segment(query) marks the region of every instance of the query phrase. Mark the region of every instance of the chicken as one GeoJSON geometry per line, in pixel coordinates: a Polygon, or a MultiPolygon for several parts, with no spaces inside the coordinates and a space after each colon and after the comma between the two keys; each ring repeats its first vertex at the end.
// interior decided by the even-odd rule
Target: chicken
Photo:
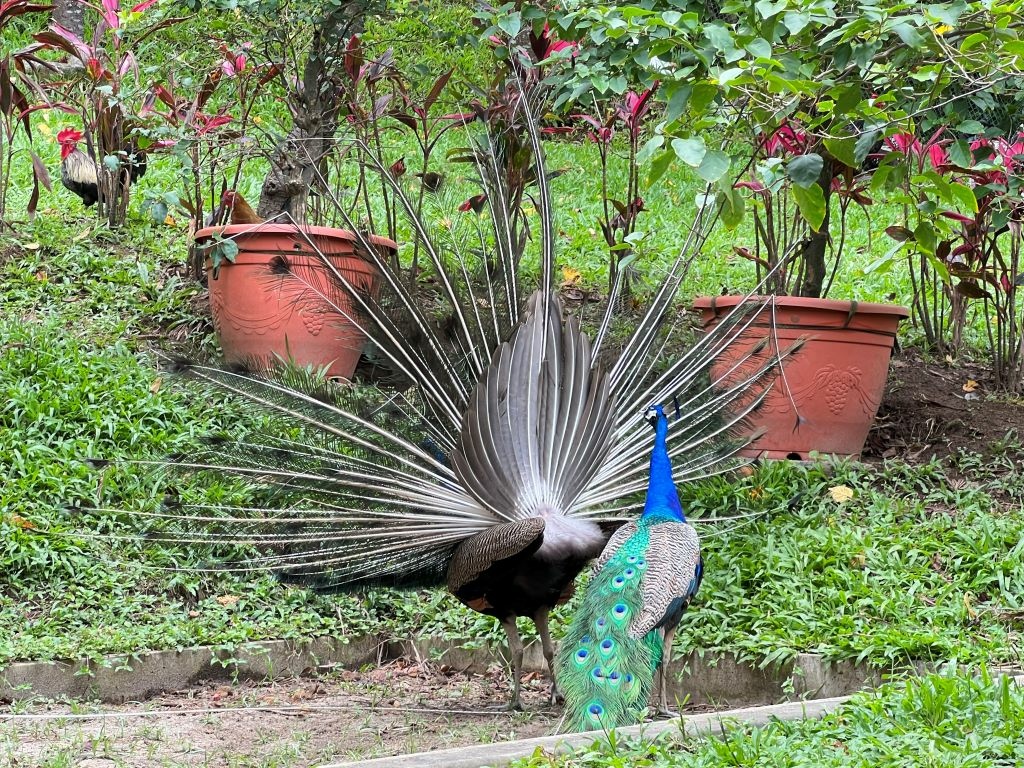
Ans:
{"type": "MultiPolygon", "coordinates": [[[[61,179],[63,186],[81,198],[86,208],[98,202],[99,196],[96,163],[85,153],[78,149],[77,145],[83,138],[82,131],[70,128],[66,128],[58,133],[57,138],[61,148],[61,179]]],[[[133,183],[145,174],[147,166],[145,153],[135,147],[125,149],[123,154],[127,158],[128,174],[128,184],[133,183]]]]}
{"type": "Polygon", "coordinates": [[[260,218],[246,200],[237,192],[233,190],[228,190],[222,195],[219,212],[226,208],[230,211],[229,223],[233,225],[252,225],[262,223],[266,219],[260,218]]]}

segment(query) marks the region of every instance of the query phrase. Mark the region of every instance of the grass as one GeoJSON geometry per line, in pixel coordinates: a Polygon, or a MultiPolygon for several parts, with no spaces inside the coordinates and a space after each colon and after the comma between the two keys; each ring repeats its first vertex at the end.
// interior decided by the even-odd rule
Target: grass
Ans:
{"type": "Polygon", "coordinates": [[[886,686],[875,692],[858,694],[837,712],[817,721],[774,721],[760,728],[736,727],[717,739],[684,739],[668,736],[652,742],[626,742],[596,743],[590,748],[562,758],[540,754],[511,764],[516,768],[608,768],[624,766],[671,768],[714,766],[796,768],[843,768],[857,766],[904,766],[908,768],[937,768],[941,766],[969,766],[977,768],[1018,765],[1024,757],[1024,748],[1019,736],[1024,723],[1024,690],[1005,677],[994,680],[987,675],[971,678],[946,673],[886,686]]]}
{"type": "MultiPolygon", "coordinates": [[[[43,196],[41,216],[21,224],[0,246],[4,314],[0,322],[0,644],[0,664],[21,659],[81,658],[201,644],[228,645],[254,639],[377,633],[398,638],[419,632],[480,644],[501,638],[496,624],[437,591],[412,595],[386,591],[330,598],[283,587],[269,577],[247,578],[196,573],[204,563],[199,553],[168,550],[120,538],[136,531],[124,515],[88,512],[83,508],[139,509],[159,502],[161,478],[125,461],[154,460],[187,448],[203,435],[256,428],[261,420],[232,403],[182,388],[159,370],[161,353],[185,350],[205,356],[217,352],[198,289],[184,274],[186,228],[153,223],[140,211],[141,200],[174,184],[175,168],[164,158],[155,160],[135,195],[129,226],[114,234],[81,212],[78,200],[59,186],[43,196]],[[113,459],[115,466],[95,468],[92,458],[113,459]]],[[[945,465],[840,466],[831,474],[822,467],[771,466],[748,478],[713,481],[684,490],[689,508],[698,516],[760,510],[765,516],[738,527],[703,527],[708,573],[699,601],[682,626],[678,650],[728,651],[761,663],[782,661],[803,650],[895,668],[913,660],[1016,661],[1024,622],[1020,462],[1024,457],[1020,444],[1010,438],[987,455],[964,455],[945,465]],[[853,500],[838,504],[829,491],[839,484],[853,489],[853,500]]],[[[602,286],[607,255],[596,224],[599,207],[592,155],[586,145],[558,141],[549,146],[549,166],[568,170],[555,184],[560,262],[581,271],[586,283],[602,286]]],[[[854,211],[848,250],[833,296],[908,302],[911,287],[899,271],[865,274],[862,269],[889,246],[877,232],[894,220],[895,210],[879,203],[870,220],[854,211]]],[[[640,228],[656,234],[645,241],[641,272],[654,285],[682,244],[698,185],[683,172],[674,172],[649,193],[640,228]]],[[[683,297],[750,286],[750,265],[734,256],[732,246],[750,233],[717,231],[695,265],[683,297]]],[[[184,489],[215,503],[240,498],[237,486],[217,484],[184,489]]],[[[52,169],[57,167],[58,151],[52,131],[37,133],[37,150],[52,169]]],[[[464,171],[453,170],[452,190],[443,202],[453,207],[470,194],[464,171]]],[[[420,46],[411,30],[395,53],[413,62],[420,46]]],[[[27,191],[27,168],[20,168],[11,209],[27,191]]],[[[411,148],[396,144],[395,158],[411,148]]]]}

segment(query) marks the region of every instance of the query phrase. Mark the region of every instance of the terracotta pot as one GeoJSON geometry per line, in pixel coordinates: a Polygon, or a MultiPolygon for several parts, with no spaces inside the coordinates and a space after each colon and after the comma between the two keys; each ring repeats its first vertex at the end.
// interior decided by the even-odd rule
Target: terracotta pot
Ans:
{"type": "MultiPolygon", "coordinates": [[[[208,259],[206,265],[212,314],[226,362],[264,367],[279,357],[303,366],[327,367],[329,376],[351,379],[365,343],[365,335],[313,290],[304,289],[298,281],[284,279],[272,273],[272,261],[286,255],[292,269],[307,282],[324,284],[329,272],[309,240],[357,288],[374,294],[378,275],[373,265],[355,254],[356,235],[348,230],[269,223],[257,225],[232,225],[202,229],[196,233],[196,243],[201,246],[217,237],[232,238],[240,250],[234,262],[223,261],[215,275],[208,259]]],[[[384,249],[396,250],[398,245],[387,238],[372,236],[370,241],[384,249]]],[[[337,303],[347,312],[357,317],[351,299],[340,295],[337,303]]]]}
{"type": "MultiPolygon", "coordinates": [[[[743,454],[768,458],[807,459],[811,451],[834,455],[859,456],[880,404],[887,379],[888,366],[899,322],[910,314],[901,306],[793,297],[777,297],[765,307],[744,334],[721,357],[712,370],[712,376],[728,370],[727,365],[767,335],[776,338],[780,349],[786,350],[796,339],[805,338],[804,346],[784,361],[782,372],[773,375],[765,402],[751,417],[752,426],[767,430],[743,454]],[[775,330],[767,334],[774,316],[775,330]]],[[[743,299],[737,295],[695,299],[693,307],[701,311],[704,328],[713,326],[743,299]]],[[[777,353],[773,343],[761,356],[777,353]]]]}

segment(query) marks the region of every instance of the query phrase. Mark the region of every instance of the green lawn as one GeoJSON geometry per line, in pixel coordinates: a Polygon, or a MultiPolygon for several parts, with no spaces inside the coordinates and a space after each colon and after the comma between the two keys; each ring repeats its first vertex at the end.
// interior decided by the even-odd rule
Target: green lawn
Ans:
{"type": "Polygon", "coordinates": [[[818,721],[773,722],[761,728],[736,728],[718,739],[681,739],[668,736],[652,742],[639,743],[616,741],[610,746],[597,743],[590,749],[557,759],[540,754],[514,763],[515,768],[607,768],[625,766],[671,768],[692,768],[716,766],[794,768],[851,768],[862,766],[900,766],[904,768],[940,768],[950,767],[993,768],[1018,765],[1024,760],[1024,741],[1019,737],[1024,726],[1024,689],[1004,678],[994,681],[986,676],[971,678],[953,675],[934,675],[884,687],[876,692],[859,694],[838,711],[818,721]]]}

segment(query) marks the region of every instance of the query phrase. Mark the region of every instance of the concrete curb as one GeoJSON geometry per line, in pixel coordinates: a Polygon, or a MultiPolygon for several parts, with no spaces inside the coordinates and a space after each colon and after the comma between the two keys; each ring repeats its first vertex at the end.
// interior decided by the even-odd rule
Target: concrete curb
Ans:
{"type": "MultiPolygon", "coordinates": [[[[110,656],[101,661],[15,663],[0,671],[0,702],[30,699],[86,699],[112,703],[138,701],[163,692],[181,690],[201,679],[273,679],[337,667],[353,669],[403,657],[439,661],[461,671],[480,673],[497,663],[507,664],[504,648],[465,649],[450,641],[428,638],[387,643],[374,635],[351,638],[319,638],[309,641],[267,641],[243,645],[233,650],[208,646],[172,651],[152,651],[133,656],[110,656]]],[[[669,665],[670,696],[693,704],[732,708],[767,705],[791,699],[826,699],[879,685],[885,677],[877,668],[845,662],[828,662],[814,654],[801,654],[786,664],[761,667],[730,654],[706,654],[678,658],[669,665]]],[[[526,647],[524,671],[547,671],[538,642],[526,647]]],[[[932,665],[918,664],[918,673],[928,672],[932,665]]]]}
{"type": "Polygon", "coordinates": [[[319,666],[330,665],[357,668],[365,664],[379,662],[384,645],[377,637],[368,636],[356,638],[319,638],[309,641],[269,641],[242,645],[233,652],[223,648],[204,646],[172,651],[152,651],[133,656],[122,655],[105,657],[102,663],[86,660],[75,662],[35,662],[15,663],[0,671],[0,701],[5,702],[34,698],[56,699],[61,698],[98,700],[109,703],[135,702],[163,692],[183,689],[201,679],[262,679],[299,675],[319,666]]]}
{"type": "MultiPolygon", "coordinates": [[[[416,766],[423,768],[472,768],[504,766],[516,759],[530,756],[539,748],[548,753],[561,754],[607,740],[604,732],[592,731],[585,733],[549,736],[511,742],[487,744],[354,762],[324,764],[318,768],[409,768],[416,766]]],[[[787,703],[768,706],[737,709],[721,712],[685,716],[681,719],[648,723],[616,729],[616,734],[619,739],[652,738],[667,732],[684,734],[688,736],[715,734],[726,728],[740,723],[755,726],[764,725],[773,719],[792,720],[821,717],[835,710],[851,697],[841,696],[812,701],[787,703]]]]}

